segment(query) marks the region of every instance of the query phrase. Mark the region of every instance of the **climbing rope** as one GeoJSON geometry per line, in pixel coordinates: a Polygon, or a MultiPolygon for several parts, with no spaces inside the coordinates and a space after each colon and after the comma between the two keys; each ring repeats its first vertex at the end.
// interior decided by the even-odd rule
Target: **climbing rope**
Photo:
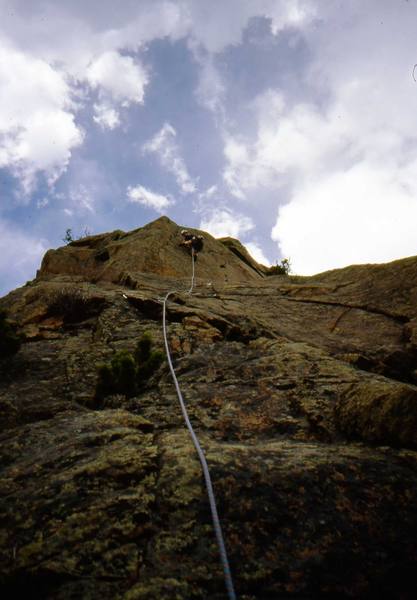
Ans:
{"type": "MultiPolygon", "coordinates": [[[[236,596],[226,549],[220,522],[217,509],[216,501],[210,474],[205,456],[200,444],[198,438],[193,429],[178,382],[172,362],[167,336],[166,315],[166,307],[169,296],[175,293],[175,291],[170,291],[166,295],[163,301],[163,330],[166,353],[170,370],[175,386],[184,419],[200,461],[203,472],[209,500],[213,524],[223,568],[225,580],[228,596],[230,600],[236,600],[236,596]]],[[[194,287],[195,264],[194,256],[194,252],[192,249],[192,273],[191,286],[187,293],[190,296],[194,287]]]]}
{"type": "Polygon", "coordinates": [[[195,271],[195,256],[194,249],[191,249],[192,263],[192,273],[191,284],[190,288],[187,293],[187,295],[191,295],[194,287],[195,271]]]}

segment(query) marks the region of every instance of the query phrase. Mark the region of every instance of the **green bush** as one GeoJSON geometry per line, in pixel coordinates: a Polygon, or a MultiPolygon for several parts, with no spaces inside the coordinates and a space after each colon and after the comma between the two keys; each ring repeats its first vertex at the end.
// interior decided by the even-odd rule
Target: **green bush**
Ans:
{"type": "Polygon", "coordinates": [[[71,228],[67,228],[66,231],[65,235],[62,239],[67,245],[77,240],[84,239],[82,238],[88,237],[91,235],[91,231],[87,228],[84,229],[83,233],[76,237],[74,237],[73,233],[71,228]]]}
{"type": "Polygon", "coordinates": [[[0,310],[0,360],[10,357],[17,353],[20,348],[22,341],[22,337],[17,332],[17,327],[7,319],[7,314],[5,310],[0,310]]]}
{"type": "Polygon", "coordinates": [[[152,351],[146,361],[141,364],[137,365],[137,382],[139,386],[143,385],[150,377],[160,366],[164,359],[164,353],[160,351],[152,351]]]}
{"type": "Polygon", "coordinates": [[[282,259],[280,264],[277,263],[275,266],[270,266],[266,274],[269,276],[274,275],[287,275],[291,272],[291,268],[290,259],[286,258],[282,259]]]}
{"type": "Polygon", "coordinates": [[[149,333],[145,333],[138,342],[133,355],[125,350],[117,352],[109,364],[100,365],[98,369],[98,378],[95,396],[100,399],[113,394],[122,394],[128,397],[136,396],[146,384],[149,379],[152,375],[159,367],[163,361],[165,355],[160,351],[156,350],[152,350],[152,340],[149,333]]]}
{"type": "Polygon", "coordinates": [[[72,233],[72,229],[68,228],[67,227],[66,232],[64,238],[61,240],[63,241],[68,244],[69,244],[74,241],[73,235],[72,233]]]}
{"type": "Polygon", "coordinates": [[[149,359],[151,353],[152,341],[151,336],[149,332],[145,332],[142,336],[138,342],[134,353],[134,357],[137,364],[145,362],[149,359]]]}

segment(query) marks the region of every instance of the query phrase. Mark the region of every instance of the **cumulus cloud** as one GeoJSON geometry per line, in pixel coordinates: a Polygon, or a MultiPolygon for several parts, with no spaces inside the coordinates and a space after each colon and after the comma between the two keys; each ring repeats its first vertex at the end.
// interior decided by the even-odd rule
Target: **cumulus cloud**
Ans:
{"type": "Polygon", "coordinates": [[[142,149],[144,153],[155,154],[163,167],[174,176],[178,186],[183,194],[189,194],[195,192],[197,188],[195,182],[189,174],[184,160],[181,154],[180,148],[176,140],[177,132],[169,123],[165,123],[161,129],[147,142],[143,145],[142,149]]]}
{"type": "Polygon", "coordinates": [[[225,2],[221,0],[213,0],[209,3],[203,0],[185,0],[182,4],[184,15],[189,28],[189,32],[196,42],[200,44],[211,53],[220,53],[226,46],[239,44],[242,38],[242,34],[251,18],[256,17],[264,17],[270,20],[271,29],[274,34],[288,27],[299,27],[306,26],[315,15],[314,4],[309,0],[263,0],[229,0],[225,2]]]}
{"type": "Polygon", "coordinates": [[[236,213],[230,210],[221,208],[215,208],[202,218],[200,224],[199,228],[208,232],[215,237],[231,237],[238,238],[254,228],[254,223],[250,218],[244,215],[236,213]]]}
{"type": "MultiPolygon", "coordinates": [[[[182,194],[196,194],[203,223],[221,235],[247,235],[253,228],[252,220],[224,208],[210,210],[209,206],[224,200],[224,183],[233,198],[259,204],[275,226],[273,236],[285,254],[292,258],[294,268],[314,270],[336,266],[329,251],[326,265],[317,238],[330,247],[339,239],[337,264],[360,260],[341,233],[337,239],[325,231],[328,223],[335,232],[341,221],[352,224],[361,198],[363,219],[378,255],[365,253],[365,241],[359,243],[368,261],[414,252],[404,222],[413,218],[413,200],[417,197],[414,176],[417,159],[417,114],[415,104],[417,89],[410,72],[417,59],[415,47],[415,4],[382,2],[321,3],[316,0],[212,0],[145,0],[125,3],[115,13],[113,0],[61,3],[44,0],[41,11],[30,2],[16,2],[13,18],[4,19],[0,44],[0,165],[19,177],[27,192],[32,189],[39,173],[43,172],[51,185],[65,170],[85,136],[77,120],[79,105],[86,109],[80,117],[93,113],[94,122],[103,129],[116,130],[126,115],[122,107],[144,105],[152,71],[142,63],[147,46],[155,39],[184,40],[197,63],[195,98],[218,118],[216,133],[205,131],[213,163],[206,168],[219,168],[215,151],[219,135],[223,135],[225,164],[222,181],[198,196],[197,179],[189,174],[180,140],[172,124],[167,123],[143,147],[144,153],[154,156],[174,179],[182,194]],[[297,69],[297,92],[285,78],[271,77],[275,89],[262,90],[263,73],[253,77],[246,93],[260,95],[248,106],[238,105],[234,114],[227,113],[229,94],[228,69],[253,69],[253,63],[246,64],[244,51],[258,52],[244,31],[254,17],[267,18],[273,36],[290,29],[299,46],[299,52],[283,42],[279,49],[297,69]],[[396,226],[388,232],[386,225],[396,204],[396,226]],[[233,61],[221,53],[232,46],[233,61]],[[300,242],[300,231],[310,244],[300,242]],[[310,225],[316,234],[308,238],[310,225]],[[215,65],[225,66],[220,74],[215,65]],[[68,31],[77,31],[77,36],[68,35],[68,31]],[[285,195],[286,205],[279,207],[285,195]],[[242,54],[238,47],[243,38],[242,54]]],[[[67,211],[94,210],[95,191],[90,197],[74,184],[67,211]]],[[[139,187],[136,201],[160,211],[172,199],[139,187]]],[[[261,33],[257,41],[265,54],[278,51],[278,42],[261,33]]],[[[74,167],[68,189],[77,177],[74,167]]],[[[151,68],[159,68],[156,59],[151,68]]]]}
{"type": "Polygon", "coordinates": [[[305,31],[305,39],[315,56],[306,73],[306,81],[316,91],[306,101],[290,102],[282,89],[273,89],[263,93],[252,105],[257,124],[256,135],[250,139],[226,134],[224,149],[226,166],[222,177],[235,198],[257,201],[260,189],[269,198],[286,196],[287,204],[279,208],[277,221],[272,234],[284,256],[290,256],[295,270],[301,273],[311,273],[356,262],[381,262],[416,253],[416,239],[409,226],[415,219],[417,189],[412,174],[417,163],[417,115],[414,109],[416,90],[410,72],[397,65],[407,65],[413,53],[413,34],[407,9],[397,14],[392,7],[384,5],[384,20],[392,19],[404,34],[393,43],[392,28],[383,26],[383,21],[375,18],[374,10],[340,12],[328,7],[322,12],[323,26],[305,31]]]}
{"type": "Polygon", "coordinates": [[[82,129],[76,125],[73,112],[74,104],[71,98],[71,91],[63,75],[44,61],[24,54],[3,43],[0,47],[0,166],[8,168],[20,178],[26,192],[31,192],[37,172],[44,171],[47,175],[49,183],[53,183],[67,167],[73,149],[82,143],[83,137],[82,129]]]}
{"type": "Polygon", "coordinates": [[[92,86],[98,88],[102,94],[106,94],[116,101],[121,103],[126,106],[130,103],[143,103],[144,98],[145,88],[148,82],[148,76],[146,71],[142,64],[136,60],[135,62],[131,56],[124,56],[117,52],[113,51],[107,51],[102,54],[89,65],[86,75],[87,79],[92,86]]]}
{"type": "Polygon", "coordinates": [[[198,48],[194,48],[194,56],[199,67],[199,82],[195,91],[196,97],[200,104],[224,120],[225,116],[224,105],[224,99],[226,92],[226,85],[215,66],[212,55],[202,51],[198,48]]]}
{"type": "Polygon", "coordinates": [[[271,30],[274,35],[276,35],[281,31],[289,27],[299,28],[308,24],[313,20],[317,13],[317,8],[314,3],[307,0],[292,0],[292,2],[277,2],[269,3],[267,14],[271,21],[271,30]]]}
{"type": "Polygon", "coordinates": [[[95,103],[93,107],[94,113],[93,120],[104,129],[114,129],[120,125],[120,116],[118,111],[113,107],[106,103],[95,103]]]}
{"type": "Polygon", "coordinates": [[[33,278],[40,263],[42,256],[46,252],[48,245],[46,241],[27,234],[11,223],[0,219],[0,295],[4,294],[7,290],[11,289],[17,285],[21,285],[23,281],[33,278]]]}
{"type": "Polygon", "coordinates": [[[94,121],[104,129],[113,129],[120,124],[120,115],[117,109],[118,105],[126,108],[133,103],[143,104],[144,100],[145,90],[149,80],[147,72],[141,63],[129,56],[123,56],[119,53],[114,51],[107,51],[91,62],[86,73],[86,77],[91,86],[98,89],[100,102],[94,104],[94,121]]]}
{"type": "Polygon", "coordinates": [[[217,185],[213,185],[204,191],[199,193],[199,199],[202,200],[209,200],[217,196],[219,192],[218,187],[217,185]]]}
{"type": "MultiPolygon", "coordinates": [[[[3,116],[0,128],[0,166],[9,168],[20,178],[27,192],[33,188],[37,173],[44,171],[52,184],[65,171],[74,149],[83,142],[83,132],[76,122],[76,106],[71,100],[71,93],[77,91],[86,82],[97,91],[98,99],[84,97],[85,102],[93,101],[93,119],[103,129],[114,129],[120,125],[120,108],[143,103],[150,76],[137,54],[155,39],[188,39],[190,47],[199,57],[200,74],[196,94],[202,105],[221,115],[225,85],[214,66],[212,55],[240,42],[244,30],[252,17],[261,16],[269,19],[274,33],[291,26],[300,26],[308,21],[310,0],[296,0],[289,9],[285,0],[261,0],[257,3],[247,0],[216,1],[214,7],[203,1],[185,0],[178,2],[162,0],[144,0],[139,3],[125,3],[121,10],[114,12],[114,3],[109,0],[88,3],[76,1],[57,7],[56,3],[46,0],[42,5],[42,19],[31,3],[18,3],[13,10],[13,19],[6,19],[2,26],[3,38],[14,41],[0,46],[0,100],[3,116]],[[68,31],[77,31],[76,39],[68,31]]],[[[162,159],[177,178],[181,190],[185,193],[195,192],[195,183],[188,174],[182,159],[173,155],[173,150],[162,159]]]]}
{"type": "Polygon", "coordinates": [[[356,263],[377,263],[417,254],[417,239],[415,225],[417,221],[417,185],[413,184],[414,189],[409,189],[408,173],[402,179],[382,168],[370,168],[364,163],[349,170],[321,178],[314,183],[308,183],[295,194],[290,203],[281,208],[271,236],[278,242],[284,256],[290,257],[293,271],[300,274],[311,274],[356,263]]]}
{"type": "Polygon", "coordinates": [[[215,63],[215,59],[229,46],[237,46],[242,40],[242,36],[245,29],[254,17],[263,17],[269,20],[271,32],[275,35],[288,28],[302,29],[310,24],[316,15],[315,5],[309,0],[259,0],[255,3],[251,0],[230,0],[226,2],[215,2],[215,9],[206,3],[190,0],[183,4],[189,16],[189,46],[199,67],[199,76],[198,83],[195,93],[200,104],[215,114],[216,119],[220,125],[226,123],[227,117],[224,103],[228,90],[227,81],[220,73],[215,63]]]}
{"type": "Polygon", "coordinates": [[[227,162],[224,172],[224,179],[232,194],[238,198],[244,198],[254,190],[261,188],[276,189],[294,179],[308,177],[344,164],[348,165],[357,158],[360,151],[359,144],[364,144],[363,138],[359,139],[353,127],[352,117],[346,114],[346,110],[339,102],[324,113],[315,105],[305,103],[287,106],[280,91],[269,90],[254,102],[254,107],[257,117],[258,127],[255,141],[248,141],[230,136],[225,137],[224,152],[227,162]]]}
{"type": "Polygon", "coordinates": [[[92,0],[88,2],[77,0],[61,4],[58,11],[56,1],[46,0],[42,4],[42,18],[37,18],[39,11],[31,2],[15,2],[12,20],[5,19],[2,28],[8,37],[14,36],[22,47],[30,45],[49,59],[64,58],[75,74],[84,69],[86,53],[96,55],[101,48],[116,50],[123,48],[134,50],[145,46],[154,39],[168,38],[175,40],[188,37],[211,53],[221,52],[226,46],[239,44],[244,30],[251,18],[259,16],[269,19],[274,34],[287,27],[305,26],[315,13],[312,0],[240,0],[213,0],[209,3],[205,0],[142,0],[138,2],[124,2],[120,9],[115,11],[114,0],[92,0]],[[77,36],[69,36],[67,32],[77,30],[77,36]]]}
{"type": "Polygon", "coordinates": [[[127,197],[130,202],[137,203],[153,209],[160,213],[162,213],[173,204],[173,200],[166,196],[155,193],[141,185],[134,186],[136,187],[129,186],[127,189],[127,197]]]}
{"type": "Polygon", "coordinates": [[[254,178],[253,174],[258,170],[251,162],[248,147],[237,139],[230,136],[225,136],[224,152],[227,163],[223,175],[224,180],[231,194],[237,198],[241,199],[245,199],[245,188],[256,187],[256,181],[252,184],[250,183],[254,178]]]}
{"type": "MultiPolygon", "coordinates": [[[[103,31],[96,23],[87,26],[85,5],[66,21],[64,8],[58,12],[52,4],[45,3],[43,7],[44,19],[31,19],[27,11],[31,12],[28,6],[21,5],[15,9],[14,18],[5,21],[3,32],[11,41],[0,40],[0,167],[7,168],[19,179],[27,196],[34,190],[39,172],[45,173],[49,184],[53,184],[67,168],[74,149],[83,143],[84,132],[76,122],[76,113],[78,105],[74,100],[80,91],[79,84],[86,81],[97,90],[99,101],[94,104],[94,120],[103,128],[115,129],[120,123],[119,107],[143,102],[148,78],[147,72],[139,60],[119,53],[114,46],[116,42],[107,37],[111,29],[111,20],[103,31]],[[72,27],[77,33],[77,44],[72,43],[67,31],[72,27]],[[49,26],[46,32],[45,23],[49,26]]],[[[125,11],[122,17],[128,21],[128,15],[125,11]]],[[[88,102],[88,97],[84,93],[83,102],[88,102]]],[[[122,46],[130,43],[127,38],[122,46]]]]}
{"type": "Polygon", "coordinates": [[[95,213],[95,203],[93,195],[91,188],[84,184],[80,184],[75,186],[72,186],[69,192],[69,198],[73,206],[77,213],[84,212],[95,213]]]}

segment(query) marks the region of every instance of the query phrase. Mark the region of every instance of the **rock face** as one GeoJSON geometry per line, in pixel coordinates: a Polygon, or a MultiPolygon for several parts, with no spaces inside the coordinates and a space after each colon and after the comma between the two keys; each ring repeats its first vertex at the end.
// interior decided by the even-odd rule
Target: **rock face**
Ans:
{"type": "Polygon", "coordinates": [[[163,217],[141,229],[86,238],[46,254],[36,279],[0,300],[27,338],[18,354],[0,366],[0,490],[0,588],[2,596],[50,599],[220,599],[226,596],[200,465],[184,425],[166,362],[161,366],[138,396],[129,399],[119,394],[96,399],[97,365],[110,360],[118,350],[132,351],[143,332],[151,332],[156,347],[162,348],[161,299],[171,289],[178,290],[168,303],[169,340],[180,385],[209,464],[239,599],[296,598],[414,598],[417,551],[417,256],[385,265],[354,266],[308,278],[265,275],[267,270],[255,262],[235,239],[216,240],[205,233],[205,248],[195,264],[195,288],[189,296],[192,259],[178,244],[180,227],[163,217]]]}
{"type": "MultiPolygon", "coordinates": [[[[178,279],[189,278],[191,261],[189,254],[179,244],[181,239],[179,227],[165,216],[146,226],[129,233],[116,231],[106,235],[91,236],[74,242],[63,248],[47,251],[38,276],[43,279],[58,275],[70,275],[80,276],[90,281],[120,283],[132,285],[141,274],[145,273],[178,279]]],[[[250,256],[237,240],[233,240],[231,253],[228,249],[229,237],[224,240],[226,248],[207,233],[204,233],[204,257],[199,263],[198,273],[200,278],[213,280],[223,283],[241,283],[257,280],[263,269],[250,256]]],[[[196,231],[189,228],[190,233],[196,231]]]]}

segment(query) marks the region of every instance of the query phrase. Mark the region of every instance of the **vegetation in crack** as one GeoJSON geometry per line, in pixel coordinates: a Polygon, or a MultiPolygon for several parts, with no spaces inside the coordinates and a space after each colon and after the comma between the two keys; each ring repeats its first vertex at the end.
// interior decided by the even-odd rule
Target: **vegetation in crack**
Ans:
{"type": "Polygon", "coordinates": [[[269,267],[266,273],[267,276],[280,275],[289,275],[291,271],[291,266],[290,259],[286,258],[282,259],[280,264],[277,263],[276,265],[269,267]]]}
{"type": "Polygon", "coordinates": [[[117,394],[122,394],[129,398],[135,396],[145,387],[151,376],[155,373],[162,363],[164,359],[164,355],[162,351],[152,349],[153,343],[150,333],[146,332],[138,342],[133,354],[126,350],[122,350],[116,353],[109,364],[101,364],[98,368],[98,378],[95,393],[96,400],[101,400],[110,395],[117,394]]]}
{"type": "Polygon", "coordinates": [[[83,233],[75,237],[74,236],[71,228],[67,228],[64,236],[62,239],[66,244],[70,244],[78,240],[86,238],[91,236],[91,231],[86,227],[83,232],[83,233]]]}
{"type": "Polygon", "coordinates": [[[49,302],[47,310],[48,316],[56,316],[63,317],[65,323],[77,323],[97,314],[104,305],[104,299],[98,298],[91,298],[85,292],[74,286],[67,286],[57,291],[52,296],[49,302]]]}

